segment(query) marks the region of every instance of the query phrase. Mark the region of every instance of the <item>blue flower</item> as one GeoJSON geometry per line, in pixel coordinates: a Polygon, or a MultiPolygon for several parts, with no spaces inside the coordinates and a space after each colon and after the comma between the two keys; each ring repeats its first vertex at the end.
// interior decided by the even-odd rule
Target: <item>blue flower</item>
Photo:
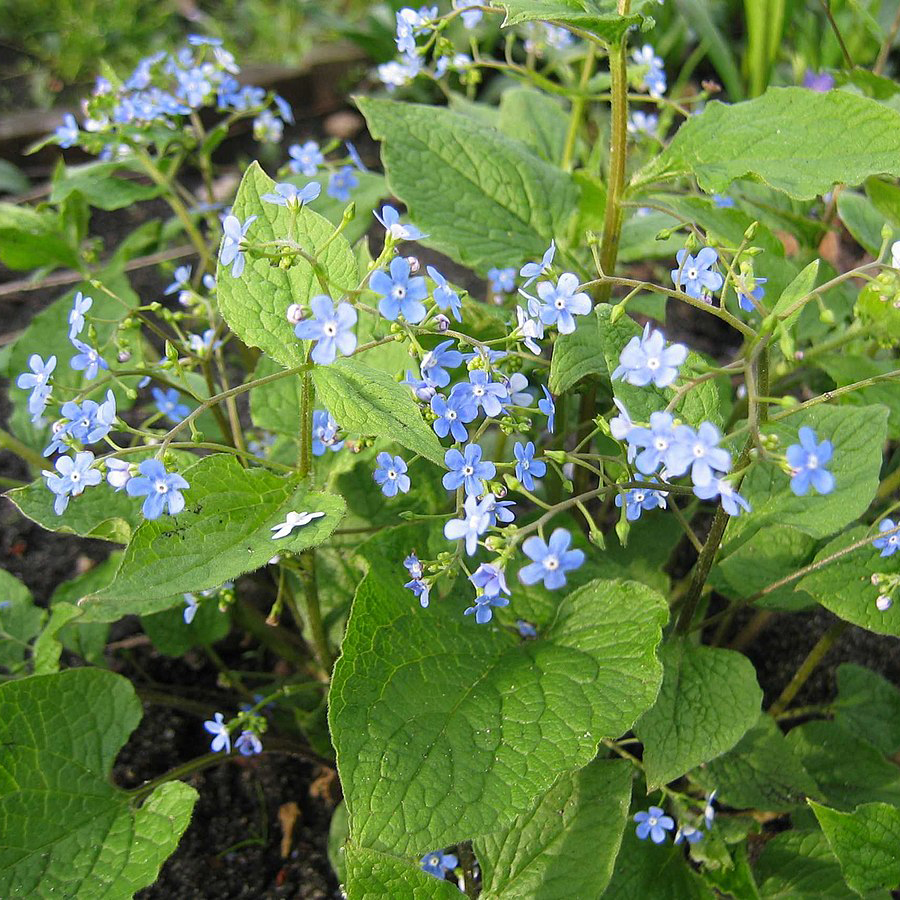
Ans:
{"type": "Polygon", "coordinates": [[[79,131],[76,120],[72,114],[66,114],[63,120],[63,124],[56,128],[54,134],[58,144],[61,148],[66,149],[71,147],[78,141],[79,131]]]}
{"type": "Polygon", "coordinates": [[[341,202],[348,202],[350,198],[350,191],[359,185],[359,181],[355,174],[352,166],[346,165],[330,175],[328,185],[326,191],[328,195],[341,202]]]}
{"type": "Polygon", "coordinates": [[[528,384],[527,378],[520,372],[517,372],[508,377],[503,376],[503,382],[506,386],[509,397],[507,402],[513,406],[524,407],[530,406],[533,402],[531,394],[526,391],[528,384]]]}
{"type": "Polygon", "coordinates": [[[506,500],[497,500],[493,494],[487,494],[483,501],[489,520],[491,526],[496,525],[498,521],[502,523],[511,523],[515,517],[510,508],[516,505],[514,501],[506,500]]]}
{"type": "Polygon", "coordinates": [[[126,491],[129,496],[145,496],[141,514],[149,520],[156,520],[168,508],[169,514],[174,515],[182,511],[185,505],[181,491],[189,488],[188,482],[181,476],[176,473],[167,473],[163,463],[155,458],[142,461],[139,465],[140,476],[131,478],[126,485],[126,491]]]}
{"type": "Polygon", "coordinates": [[[716,208],[736,208],[736,200],[726,195],[716,194],[711,197],[716,208]]]}
{"type": "Polygon", "coordinates": [[[448,490],[453,491],[463,485],[468,496],[477,496],[483,493],[485,489],[484,480],[492,478],[496,475],[495,465],[489,461],[482,461],[482,448],[476,444],[468,444],[464,449],[464,454],[453,447],[445,452],[445,463],[450,471],[444,474],[442,481],[443,486],[448,490]]]}
{"type": "Polygon", "coordinates": [[[302,145],[296,144],[292,145],[287,149],[290,157],[289,166],[292,171],[297,174],[302,174],[308,177],[314,176],[317,172],[319,167],[324,163],[324,157],[317,142],[310,140],[302,145]]]}
{"type": "Polygon", "coordinates": [[[43,471],[48,489],[56,495],[54,510],[57,515],[61,515],[67,507],[70,496],[79,496],[87,486],[94,486],[100,483],[102,476],[99,470],[93,468],[94,454],[89,451],[81,451],[76,454],[74,460],[68,456],[63,456],[56,460],[55,464],[58,474],[51,471],[43,471]]]}
{"type": "Polygon", "coordinates": [[[649,427],[635,426],[628,432],[626,438],[629,444],[637,448],[644,448],[637,455],[635,462],[638,470],[644,474],[654,474],[662,464],[668,466],[668,460],[677,441],[674,430],[674,421],[671,414],[661,411],[651,413],[649,427]]]}
{"type": "Polygon", "coordinates": [[[29,358],[29,367],[32,371],[20,374],[15,382],[19,388],[31,391],[28,401],[28,409],[32,416],[32,422],[37,422],[41,417],[45,409],[51,393],[50,377],[55,368],[57,361],[56,356],[50,356],[46,363],[38,354],[32,354],[29,358]]]}
{"type": "Polygon", "coordinates": [[[105,460],[107,473],[106,478],[108,483],[117,492],[121,490],[125,487],[132,476],[131,464],[125,460],[114,458],[109,458],[105,460]]]}
{"type": "Polygon", "coordinates": [[[526,278],[522,288],[526,288],[538,278],[544,275],[548,275],[551,270],[556,250],[555,240],[551,240],[550,246],[544,253],[540,263],[534,262],[530,262],[523,265],[519,272],[520,276],[526,278]]]}
{"type": "Polygon", "coordinates": [[[444,525],[444,537],[450,541],[464,539],[467,554],[471,556],[476,552],[479,537],[491,526],[491,511],[495,502],[493,494],[488,494],[479,502],[474,495],[468,496],[464,503],[464,519],[451,519],[444,525]]]}
{"type": "Polygon", "coordinates": [[[446,437],[449,432],[455,441],[462,442],[468,440],[468,433],[464,424],[473,421],[477,416],[477,406],[466,396],[456,392],[450,395],[449,399],[445,399],[440,393],[431,398],[431,410],[437,417],[433,423],[433,428],[439,437],[446,437]]]}
{"type": "Polygon", "coordinates": [[[221,247],[219,260],[223,266],[232,265],[231,274],[236,278],[241,276],[245,266],[245,260],[244,249],[246,245],[245,237],[250,225],[257,219],[256,215],[249,216],[243,224],[233,215],[227,215],[223,222],[224,235],[221,247]]]}
{"type": "Polygon", "coordinates": [[[277,94],[274,94],[272,99],[278,111],[279,116],[287,123],[293,125],[295,122],[294,114],[291,106],[284,98],[277,94]]]}
{"type": "Polygon", "coordinates": [[[209,328],[203,332],[202,336],[197,334],[189,334],[188,337],[190,350],[197,356],[205,356],[215,347],[221,346],[221,340],[214,342],[215,332],[215,328],[209,328]]]}
{"type": "Polygon", "coordinates": [[[681,824],[676,832],[673,844],[680,845],[684,840],[689,844],[694,844],[700,841],[704,836],[704,832],[688,824],[681,824]]]}
{"type": "Polygon", "coordinates": [[[79,352],[70,359],[70,367],[77,371],[84,371],[85,376],[89,381],[97,376],[99,369],[109,370],[108,363],[102,358],[97,350],[78,339],[74,338],[71,343],[79,352]]]}
{"type": "Polygon", "coordinates": [[[420,863],[422,870],[438,878],[444,879],[448,871],[452,870],[459,864],[456,855],[436,852],[427,854],[421,858],[420,863]]]}
{"type": "Polygon", "coordinates": [[[488,270],[487,276],[490,283],[491,289],[494,294],[512,293],[515,289],[515,283],[516,271],[514,267],[501,268],[493,267],[488,270]]]}
{"type": "Polygon", "coordinates": [[[516,627],[521,637],[525,639],[536,639],[538,633],[536,627],[532,624],[519,618],[516,622],[516,627]]]}
{"type": "Polygon", "coordinates": [[[516,311],[517,321],[516,330],[521,337],[523,345],[536,355],[540,355],[541,347],[536,341],[544,338],[544,327],[539,318],[534,318],[521,306],[516,305],[516,311]]]}
{"type": "Polygon", "coordinates": [[[808,69],[804,75],[803,86],[815,92],[825,93],[833,89],[835,85],[835,80],[833,76],[826,72],[820,74],[808,69]]]}
{"type": "Polygon", "coordinates": [[[262,753],[263,748],[261,740],[253,731],[247,730],[243,730],[235,742],[235,749],[245,756],[249,756],[262,753]]]}
{"type": "Polygon", "coordinates": [[[298,338],[317,342],[311,353],[312,361],[322,365],[327,365],[333,362],[338,350],[345,356],[350,356],[357,347],[357,339],[352,329],[357,321],[357,312],[349,303],[343,302],[339,303],[336,309],[331,298],[325,295],[317,295],[310,300],[310,307],[315,318],[303,320],[296,325],[294,331],[298,338]]]}
{"type": "MultiPolygon", "coordinates": [[[[61,407],[61,413],[63,417],[70,420],[64,431],[83,444],[88,445],[103,439],[110,431],[115,421],[116,413],[116,403],[114,394],[108,389],[105,401],[101,405],[89,399],[80,404],[74,401],[68,401],[61,407]]],[[[60,437],[57,433],[54,443],[60,437]]]]}
{"type": "Polygon", "coordinates": [[[299,210],[302,206],[315,200],[321,194],[321,185],[316,182],[310,182],[301,189],[290,183],[280,183],[275,185],[275,193],[269,192],[260,197],[264,201],[285,207],[293,211],[299,210]]]}
{"type": "Polygon", "coordinates": [[[438,308],[444,311],[449,309],[457,322],[461,322],[461,301],[459,295],[449,285],[446,278],[431,265],[425,267],[428,274],[437,285],[432,295],[438,308]]]}
{"type": "Polygon", "coordinates": [[[427,384],[434,387],[444,387],[449,384],[451,376],[445,367],[454,368],[458,367],[463,361],[462,353],[455,349],[451,349],[455,341],[449,340],[440,343],[432,350],[425,353],[420,364],[421,376],[427,384]]]}
{"type": "Polygon", "coordinates": [[[390,275],[382,270],[375,270],[370,279],[370,287],[376,293],[381,295],[378,308],[381,314],[390,321],[395,321],[402,314],[406,321],[416,325],[425,318],[426,308],[422,302],[427,296],[428,292],[425,278],[421,276],[410,278],[410,265],[406,258],[396,257],[390,263],[390,275]]]}
{"type": "Polygon", "coordinates": [[[648,811],[640,811],[633,816],[635,822],[639,823],[636,829],[636,835],[640,840],[644,840],[649,836],[655,844],[664,843],[666,836],[666,832],[674,829],[675,825],[674,820],[665,814],[661,808],[652,805],[648,811]]]}
{"type": "Polygon", "coordinates": [[[704,819],[707,829],[711,828],[714,822],[715,816],[715,809],[713,805],[718,790],[714,790],[707,796],[704,811],[704,819]]]}
{"type": "Polygon", "coordinates": [[[415,552],[411,552],[403,561],[403,565],[414,579],[422,579],[424,570],[421,562],[418,558],[415,552]]]}
{"type": "Polygon", "coordinates": [[[538,400],[538,408],[547,418],[547,427],[552,434],[554,430],[555,414],[555,404],[552,396],[546,386],[541,386],[545,398],[538,400]]]}
{"type": "Polygon", "coordinates": [[[403,585],[411,591],[418,598],[422,608],[427,608],[429,604],[430,585],[424,580],[415,578],[403,585]]]}
{"type": "Polygon", "coordinates": [[[461,16],[466,29],[472,29],[482,20],[483,14],[482,10],[477,8],[482,4],[477,0],[453,0],[452,5],[454,9],[462,10],[461,16]]]}
{"type": "Polygon", "coordinates": [[[73,305],[68,317],[68,322],[70,327],[69,334],[70,341],[74,339],[83,330],[85,323],[85,314],[90,310],[94,300],[90,297],[85,297],[80,291],[76,293],[73,301],[73,305]]]}
{"type": "Polygon", "coordinates": [[[647,66],[647,71],[644,76],[643,82],[644,86],[653,98],[661,98],[665,92],[667,85],[662,59],[657,56],[651,45],[645,44],[641,49],[634,52],[632,57],[635,63],[642,66],[647,66]]]}
{"type": "Polygon", "coordinates": [[[517,461],[515,468],[516,477],[526,490],[533,491],[535,486],[534,477],[541,478],[546,474],[546,463],[541,460],[534,460],[535,448],[534,442],[530,441],[523,445],[517,442],[514,447],[514,451],[517,461]]]}
{"type": "Polygon", "coordinates": [[[328,448],[333,452],[337,452],[344,444],[343,440],[337,442],[336,437],[339,426],[330,413],[324,410],[315,410],[313,414],[312,432],[313,436],[311,449],[314,456],[322,456],[328,448]]]}
{"type": "Polygon", "coordinates": [[[368,172],[368,170],[363,162],[361,157],[357,149],[353,143],[349,141],[345,141],[345,148],[349,158],[354,166],[361,172],[368,172]]]}
{"type": "Polygon", "coordinates": [[[224,717],[222,713],[216,712],[213,720],[208,720],[204,722],[204,727],[208,732],[214,736],[210,746],[212,752],[218,752],[223,749],[227,753],[231,753],[231,741],[227,726],[224,722],[224,717]]]}
{"type": "Polygon", "coordinates": [[[564,528],[556,528],[551,535],[548,543],[537,536],[531,536],[523,542],[523,552],[533,561],[519,570],[519,578],[525,585],[533,585],[542,580],[545,587],[552,590],[563,587],[566,583],[566,572],[579,568],[585,560],[585,554],[580,549],[570,550],[571,534],[564,528]]]}
{"type": "Polygon", "coordinates": [[[646,113],[638,110],[632,113],[627,124],[627,131],[632,134],[646,134],[652,136],[656,134],[659,124],[659,120],[657,115],[650,113],[646,113]]]}
{"type": "Polygon", "coordinates": [[[396,23],[395,34],[395,42],[399,53],[404,54],[415,53],[416,49],[415,37],[417,28],[421,23],[420,15],[413,9],[406,7],[396,12],[395,19],[396,23]]]}
{"type": "Polygon", "coordinates": [[[154,387],[152,393],[157,410],[169,421],[176,424],[189,415],[190,411],[189,407],[180,401],[180,394],[176,389],[172,388],[165,391],[165,392],[158,388],[154,387]]]}
{"type": "Polygon", "coordinates": [[[710,500],[720,497],[723,509],[729,516],[739,516],[742,510],[750,512],[751,508],[747,500],[736,491],[728,481],[714,477],[708,484],[700,486],[694,486],[693,492],[699,499],[710,500]]]}
{"type": "Polygon", "coordinates": [[[411,371],[407,369],[406,376],[400,383],[409,386],[417,400],[425,403],[429,403],[435,395],[436,391],[435,387],[425,380],[415,377],[411,371]]]}
{"type": "Polygon", "coordinates": [[[639,519],[643,511],[667,507],[666,496],[659,491],[643,487],[628,490],[625,495],[617,494],[615,498],[616,507],[622,508],[624,502],[626,510],[626,519],[631,522],[639,519]]]}
{"type": "Polygon", "coordinates": [[[459,393],[478,408],[482,408],[486,416],[495,417],[501,415],[503,411],[503,401],[508,400],[508,388],[501,382],[492,381],[487,371],[476,369],[469,372],[469,381],[455,385],[451,394],[459,393]]]}
{"type": "Polygon", "coordinates": [[[677,268],[670,271],[674,286],[693,298],[702,299],[705,294],[713,293],[721,288],[723,283],[723,276],[712,269],[718,259],[718,254],[714,249],[707,247],[700,250],[696,257],[690,256],[684,247],[676,253],[677,268]]]}
{"type": "Polygon", "coordinates": [[[492,617],[492,607],[504,607],[509,605],[509,597],[497,596],[477,595],[473,606],[469,607],[464,611],[464,615],[475,614],[475,619],[477,624],[485,624],[491,621],[492,617]]]}
{"type": "MultiPolygon", "coordinates": [[[[879,538],[873,541],[873,546],[881,551],[880,557],[888,557],[893,555],[900,547],[900,531],[888,536],[879,538]]],[[[879,532],[883,534],[885,532],[890,531],[898,527],[892,519],[886,518],[879,523],[879,532]]]]}
{"type": "Polygon", "coordinates": [[[278,143],[282,140],[284,127],[284,123],[270,109],[265,109],[253,120],[253,129],[254,139],[260,142],[267,143],[278,143]]]}
{"type": "Polygon", "coordinates": [[[592,307],[590,299],[585,292],[577,292],[579,285],[579,278],[574,273],[564,273],[559,278],[556,286],[547,281],[538,283],[537,292],[543,303],[540,309],[540,317],[543,325],[556,325],[561,334],[569,334],[575,330],[574,315],[585,315],[590,312],[592,307]]]}
{"type": "Polygon", "coordinates": [[[743,271],[735,278],[735,288],[741,309],[748,312],[757,310],[761,301],[765,294],[765,290],[761,285],[765,284],[768,279],[763,277],[753,277],[750,271],[743,271]]]}
{"type": "Polygon", "coordinates": [[[729,452],[717,446],[722,437],[719,431],[711,422],[703,422],[696,431],[688,425],[680,425],[674,429],[675,443],[666,457],[666,466],[670,476],[677,477],[690,470],[692,480],[695,486],[703,487],[709,484],[715,476],[714,472],[727,473],[731,467],[731,456],[729,452]]]}
{"type": "Polygon", "coordinates": [[[193,621],[199,608],[199,601],[195,594],[191,593],[183,593],[183,601],[185,602],[186,606],[183,612],[183,620],[185,624],[191,624],[193,621]]]}
{"type": "Polygon", "coordinates": [[[413,225],[400,223],[400,213],[393,207],[389,205],[383,205],[380,216],[377,210],[373,212],[374,216],[384,227],[388,235],[396,241],[415,241],[427,236],[419,229],[413,225]]]}
{"type": "Polygon", "coordinates": [[[191,276],[192,268],[190,265],[182,265],[175,269],[173,275],[173,282],[165,289],[164,294],[168,296],[180,291],[188,286],[189,280],[191,276]]]}
{"type": "Polygon", "coordinates": [[[407,474],[407,466],[404,460],[398,456],[392,456],[384,450],[377,455],[376,459],[378,466],[374,472],[374,481],[380,485],[384,495],[390,497],[396,496],[397,492],[408,493],[410,489],[410,479],[407,474]]]}
{"type": "Polygon", "coordinates": [[[686,360],[688,351],[685,345],[675,343],[665,348],[665,338],[662,331],[653,329],[647,322],[641,337],[634,336],[622,350],[619,358],[620,364],[611,375],[613,380],[621,379],[632,385],[643,387],[651,382],[657,387],[663,388],[672,384],[678,376],[679,368],[686,360]]]}
{"type": "Polygon", "coordinates": [[[834,476],[824,468],[833,456],[833,444],[827,440],[818,443],[815,431],[806,425],[799,429],[799,444],[790,445],[786,451],[786,459],[791,468],[791,488],[795,495],[800,496],[807,494],[811,485],[820,494],[827,494],[833,491],[835,484],[834,476]]]}

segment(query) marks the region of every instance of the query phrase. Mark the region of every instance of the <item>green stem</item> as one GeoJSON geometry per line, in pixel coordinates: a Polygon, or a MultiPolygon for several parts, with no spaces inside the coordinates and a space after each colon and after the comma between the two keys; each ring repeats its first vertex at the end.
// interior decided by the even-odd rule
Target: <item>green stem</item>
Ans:
{"type": "Polygon", "coordinates": [[[467,841],[459,843],[457,848],[460,865],[463,873],[464,892],[466,897],[472,900],[478,896],[478,889],[475,878],[475,871],[476,861],[472,847],[471,841],[467,841]]]}
{"type": "Polygon", "coordinates": [[[47,461],[39,454],[20,441],[7,431],[0,429],[0,449],[8,450],[18,456],[26,462],[33,468],[40,472],[48,465],[47,461]]]}
{"type": "Polygon", "coordinates": [[[574,154],[578,133],[586,105],[585,92],[589,81],[593,73],[596,59],[596,48],[594,43],[589,43],[583,64],[579,86],[581,93],[573,99],[570,115],[569,124],[562,156],[561,167],[565,172],[571,172],[574,154]]]}
{"type": "Polygon", "coordinates": [[[174,781],[203,770],[223,763],[231,759],[230,755],[219,753],[210,753],[173,768],[166,773],[138,787],[127,792],[136,802],[142,801],[158,787],[170,781],[174,781]]]}
{"type": "Polygon", "coordinates": [[[854,63],[836,22],[832,14],[830,0],[820,0],[820,3],[825,13],[829,23],[837,39],[848,70],[854,69],[854,63]]]}
{"type": "Polygon", "coordinates": [[[782,714],[832,647],[850,625],[846,622],[841,620],[832,625],[822,636],[809,653],[779,697],[771,706],[768,711],[769,716],[776,718],[782,714]]]}

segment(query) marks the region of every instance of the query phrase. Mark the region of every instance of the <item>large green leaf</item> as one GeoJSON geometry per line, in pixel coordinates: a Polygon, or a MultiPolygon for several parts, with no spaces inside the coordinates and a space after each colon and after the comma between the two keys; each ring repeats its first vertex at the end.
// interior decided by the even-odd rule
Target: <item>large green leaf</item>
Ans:
{"type": "Polygon", "coordinates": [[[693,645],[685,641],[674,641],[665,645],[660,654],[664,667],[664,676],[657,702],[641,718],[635,726],[635,732],[644,745],[643,760],[649,791],[659,787],[700,764],[716,758],[733,747],[758,720],[762,698],[752,663],[744,656],[734,651],[693,645]]]}
{"type": "MultiPolygon", "coordinates": [[[[647,421],[652,412],[665,409],[674,392],[653,386],[637,387],[620,380],[610,381],[611,374],[619,364],[619,356],[631,338],[642,334],[642,328],[626,314],[611,324],[612,306],[600,303],[590,315],[581,318],[575,332],[557,338],[551,362],[550,387],[555,394],[564,393],[585,377],[596,375],[609,384],[612,391],[624,404],[635,421],[647,421]]],[[[718,379],[704,381],[684,394],[676,407],[676,413],[695,426],[705,419],[722,425],[727,415],[724,381],[718,379]]],[[[691,351],[681,369],[680,382],[692,378],[703,365],[702,358],[691,351]]]]}
{"type": "Polygon", "coordinates": [[[595,761],[580,771],[562,775],[528,812],[519,816],[508,826],[474,841],[474,849],[482,871],[482,900],[512,900],[517,897],[532,900],[570,900],[574,897],[598,897],[609,883],[628,817],[633,768],[626,760],[603,760],[595,761]]]}
{"type": "MultiPolygon", "coordinates": [[[[108,623],[102,622],[95,623],[82,621],[83,616],[75,619],[60,629],[58,637],[63,646],[93,665],[105,666],[105,649],[110,627],[108,623]]],[[[113,579],[121,561],[121,552],[113,552],[107,558],[84,573],[58,586],[50,597],[51,608],[58,603],[76,605],[81,597],[107,586],[113,579]]]]}
{"type": "Polygon", "coordinates": [[[821,497],[812,490],[805,496],[794,496],[789,485],[789,476],[774,463],[761,463],[754,465],[742,483],[741,492],[752,506],[753,515],[732,518],[726,533],[726,552],[761,528],[775,525],[792,526],[815,538],[827,537],[861,516],[871,503],[877,490],[887,429],[887,409],[876,406],[855,408],[818,405],[763,429],[778,436],[780,453],[798,441],[798,429],[805,425],[814,429],[819,439],[832,441],[834,452],[829,468],[836,478],[833,493],[821,497]]]}
{"type": "Polygon", "coordinates": [[[648,0],[639,0],[631,5],[631,13],[624,15],[619,14],[617,0],[498,0],[493,4],[507,10],[502,26],[507,27],[526,22],[543,21],[572,26],[593,33],[605,41],[615,41],[631,26],[641,24],[644,20],[643,10],[650,5],[648,0]]]}
{"type": "Polygon", "coordinates": [[[848,884],[860,894],[879,889],[894,889],[900,887],[900,854],[896,851],[900,841],[900,808],[883,803],[862,804],[849,814],[811,802],[811,806],[840,865],[848,884]]]}
{"type": "Polygon", "coordinates": [[[568,127],[568,116],[556,98],[536,90],[525,88],[514,88],[504,92],[500,100],[498,129],[509,137],[523,142],[542,159],[557,166],[562,158],[568,127]]]}
{"type": "Polygon", "coordinates": [[[602,896],[609,900],[709,900],[710,892],[688,863],[681,848],[668,845],[657,846],[648,844],[635,836],[633,829],[628,828],[624,836],[611,883],[602,896]]]}
{"type": "Polygon", "coordinates": [[[818,788],[770,715],[762,714],[757,722],[730,751],[696,770],[691,776],[710,790],[717,789],[719,798],[731,807],[780,812],[802,805],[809,796],[819,796],[818,788]]]}
{"type": "Polygon", "coordinates": [[[12,269],[24,270],[44,266],[58,267],[62,265],[78,269],[80,260],[76,251],[64,232],[58,216],[49,210],[38,211],[26,206],[0,202],[0,262],[12,269]]]}
{"type": "Polygon", "coordinates": [[[659,688],[660,667],[654,653],[667,612],[661,595],[635,582],[594,582],[560,599],[557,619],[538,640],[520,641],[509,628],[479,625],[461,612],[472,596],[462,585],[424,611],[402,586],[407,574],[400,563],[413,546],[422,552],[428,535],[419,527],[395,529],[366,546],[371,569],[358,589],[330,693],[330,724],[350,818],[352,839],[358,844],[412,856],[496,830],[527,811],[560,774],[584,766],[594,757],[600,738],[622,734],[653,701],[659,688]]]}
{"type": "Polygon", "coordinates": [[[356,846],[349,842],[344,849],[346,869],[346,888],[348,900],[373,900],[377,898],[392,898],[400,900],[457,900],[462,896],[459,889],[450,882],[424,872],[420,867],[411,862],[369,848],[356,846]]]}
{"type": "Polygon", "coordinates": [[[316,366],[313,371],[313,378],[319,398],[341,427],[353,433],[376,436],[395,441],[439,465],[443,464],[444,450],[430,426],[426,425],[409,389],[393,380],[387,373],[366,365],[355,359],[341,359],[329,366],[316,366]]]}
{"type": "MultiPolygon", "coordinates": [[[[303,376],[299,373],[295,376],[282,378],[253,389],[250,393],[250,410],[253,423],[258,427],[297,438],[300,430],[300,413],[303,376]]],[[[265,356],[261,356],[253,375],[254,380],[277,373],[281,368],[275,361],[265,356]]]]}
{"type": "Polygon", "coordinates": [[[763,900],[855,900],[858,895],[846,886],[838,862],[821,831],[805,831],[791,830],[777,835],[766,843],[754,870],[763,900]]]}
{"type": "Polygon", "coordinates": [[[197,795],[194,789],[178,781],[158,787],[141,806],[111,783],[109,773],[117,753],[141,718],[141,704],[127,679],[102,670],[81,668],[0,685],[0,864],[0,896],[9,897],[54,898],[128,898],[155,880],[162,863],[174,850],[189,821],[197,795]]]}
{"type": "Polygon", "coordinates": [[[11,674],[19,673],[24,669],[31,652],[31,642],[39,633],[46,619],[46,611],[35,606],[28,588],[10,573],[0,569],[0,666],[11,674]]]}
{"type": "Polygon", "coordinates": [[[82,195],[89,205],[101,209],[111,211],[131,206],[137,202],[153,198],[161,193],[162,189],[155,184],[117,177],[115,173],[123,169],[120,162],[95,162],[84,165],[61,168],[53,179],[50,197],[50,203],[61,204],[72,194],[76,192],[82,195]]]}
{"type": "Polygon", "coordinates": [[[862,734],[883,753],[891,755],[900,750],[900,690],[885,678],[870,669],[851,663],[845,663],[838,667],[836,675],[838,694],[832,706],[835,721],[852,733],[862,734]]]}
{"type": "Polygon", "coordinates": [[[86,621],[114,621],[128,613],[150,613],[171,607],[171,598],[185,592],[207,590],[263,565],[276,553],[295,553],[323,542],[335,529],[344,513],[344,504],[339,496],[311,490],[300,480],[278,476],[262,469],[243,469],[232,455],[217,454],[203,459],[182,474],[191,486],[185,491],[186,509],[174,517],[165,515],[154,521],[145,521],[133,534],[113,584],[81,600],[86,621]],[[271,528],[284,521],[288,511],[326,513],[281,539],[273,540],[271,528]]]}
{"type": "MultiPolygon", "coordinates": [[[[897,361],[889,359],[874,359],[860,354],[836,353],[815,358],[814,365],[820,368],[840,387],[856,383],[862,380],[894,371],[898,368],[897,361]]],[[[881,405],[888,409],[888,436],[895,440],[900,439],[900,392],[897,387],[897,381],[884,381],[843,395],[837,398],[836,403],[854,406],[881,405]]]]}
{"type": "MultiPolygon", "coordinates": [[[[821,604],[844,620],[880,634],[900,636],[900,609],[896,605],[884,611],[877,609],[876,600],[880,592],[870,579],[873,573],[900,574],[900,558],[896,555],[886,558],[880,557],[880,551],[870,543],[809,574],[798,583],[798,589],[805,591],[821,604]]],[[[819,551],[814,562],[825,559],[875,532],[863,526],[858,526],[841,534],[819,551]]]]}
{"type": "MultiPolygon", "coordinates": [[[[329,292],[336,300],[344,290],[356,287],[359,279],[357,263],[345,238],[339,235],[332,240],[334,225],[305,205],[297,215],[295,239],[310,256],[316,257],[327,276],[329,291],[325,290],[306,260],[299,257],[287,270],[270,259],[255,259],[247,253],[244,274],[234,279],[228,266],[217,265],[217,298],[223,317],[238,337],[250,346],[258,347],[288,368],[306,361],[306,347],[294,334],[293,327],[285,317],[290,304],[306,304],[312,296],[329,292]],[[318,249],[330,240],[325,250],[318,249]]],[[[291,215],[287,208],[261,200],[262,195],[273,192],[275,184],[254,161],[245,172],[233,204],[233,214],[243,222],[250,215],[259,216],[248,231],[248,238],[258,242],[288,239],[291,215]]]]}
{"type": "Polygon", "coordinates": [[[853,734],[835,722],[813,721],[793,729],[786,737],[805,768],[818,784],[825,801],[831,805],[850,811],[861,802],[888,802],[896,805],[900,804],[900,769],[861,736],[853,734]]]}
{"type": "Polygon", "coordinates": [[[381,99],[359,98],[357,102],[375,138],[382,141],[382,156],[391,190],[408,206],[412,220],[430,236],[424,242],[484,274],[491,266],[518,265],[530,259],[539,259],[552,239],[562,236],[577,205],[578,191],[571,177],[535,156],[525,144],[501,134],[494,128],[447,109],[381,99]]]}
{"type": "Polygon", "coordinates": [[[844,91],[821,93],[792,87],[771,89],[757,99],[729,106],[713,100],[701,115],[689,117],[665,151],[638,175],[642,182],[693,174],[703,190],[712,193],[723,192],[734,179],[755,178],[798,199],[811,199],[830,190],[836,182],[855,186],[874,174],[900,175],[900,158],[895,137],[900,129],[900,114],[875,101],[844,91]]]}

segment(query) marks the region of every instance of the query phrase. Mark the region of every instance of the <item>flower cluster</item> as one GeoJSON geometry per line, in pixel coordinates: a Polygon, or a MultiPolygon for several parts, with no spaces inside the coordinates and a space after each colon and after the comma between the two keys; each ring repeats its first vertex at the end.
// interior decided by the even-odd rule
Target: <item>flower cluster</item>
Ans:
{"type": "MultiPolygon", "coordinates": [[[[675,820],[660,807],[651,805],[648,810],[635,813],[633,819],[637,824],[635,831],[637,838],[644,841],[649,837],[654,844],[662,844],[666,839],[669,832],[675,831],[674,841],[676,845],[685,842],[693,845],[704,838],[705,831],[695,825],[683,822],[676,828],[675,820]]],[[[706,799],[701,824],[705,825],[707,831],[712,828],[716,815],[714,805],[716,791],[712,791],[706,799]]]]}
{"type": "Polygon", "coordinates": [[[667,80],[662,59],[656,55],[654,48],[650,44],[646,44],[633,52],[632,59],[635,64],[643,69],[642,86],[653,98],[658,99],[664,95],[667,88],[667,80]]]}

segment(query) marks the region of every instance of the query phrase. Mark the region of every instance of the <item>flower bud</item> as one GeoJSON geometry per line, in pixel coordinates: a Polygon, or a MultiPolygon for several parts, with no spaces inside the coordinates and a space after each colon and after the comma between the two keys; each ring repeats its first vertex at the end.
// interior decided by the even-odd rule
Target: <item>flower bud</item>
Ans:
{"type": "Polygon", "coordinates": [[[413,256],[410,256],[405,259],[409,265],[411,273],[417,273],[420,268],[420,263],[417,257],[413,256]]]}
{"type": "Polygon", "coordinates": [[[117,357],[118,362],[123,364],[129,362],[131,358],[131,352],[123,349],[118,352],[117,357]]]}
{"type": "Polygon", "coordinates": [[[437,331],[442,333],[448,331],[450,324],[450,320],[445,314],[438,314],[435,319],[435,327],[437,331]]]}
{"type": "Polygon", "coordinates": [[[879,611],[885,612],[893,606],[893,600],[889,595],[883,594],[876,599],[876,605],[879,611]]]}

